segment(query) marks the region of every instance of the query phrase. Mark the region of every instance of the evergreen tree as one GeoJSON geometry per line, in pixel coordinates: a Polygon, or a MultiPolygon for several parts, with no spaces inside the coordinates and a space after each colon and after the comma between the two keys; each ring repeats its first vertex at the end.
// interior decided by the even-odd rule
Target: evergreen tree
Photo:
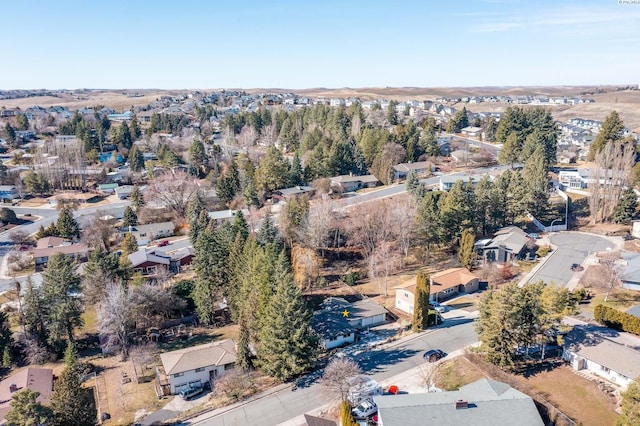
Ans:
{"type": "Polygon", "coordinates": [[[207,206],[205,201],[200,190],[196,190],[191,196],[187,204],[187,211],[186,209],[187,216],[187,220],[190,222],[197,220],[202,212],[207,210],[207,206]]]}
{"type": "Polygon", "coordinates": [[[278,231],[274,223],[270,213],[267,213],[264,218],[259,229],[257,236],[257,242],[263,246],[271,244],[276,244],[278,236],[278,231]]]}
{"type": "Polygon", "coordinates": [[[423,270],[419,270],[416,279],[416,287],[414,299],[414,307],[412,329],[417,332],[423,331],[427,328],[428,324],[429,311],[430,305],[429,301],[430,289],[430,276],[423,270]]]}
{"type": "Polygon", "coordinates": [[[418,208],[417,222],[418,226],[418,232],[421,239],[425,242],[428,254],[432,244],[438,244],[444,241],[445,230],[442,218],[438,207],[442,193],[429,191],[425,193],[418,208]]]}
{"type": "Polygon", "coordinates": [[[292,186],[304,185],[303,171],[300,159],[296,151],[292,160],[289,173],[290,175],[290,182],[292,186]]]}
{"type": "Polygon", "coordinates": [[[237,211],[232,226],[232,232],[234,236],[240,235],[244,241],[246,240],[249,234],[249,227],[243,215],[242,211],[237,211]]]}
{"type": "Polygon", "coordinates": [[[195,247],[197,241],[200,234],[206,230],[209,225],[209,220],[208,211],[204,210],[200,212],[200,213],[197,219],[190,224],[189,235],[192,244],[195,247]]]}
{"type": "Polygon", "coordinates": [[[456,243],[460,237],[464,229],[473,226],[474,213],[473,208],[475,203],[473,197],[474,195],[472,185],[459,180],[453,186],[449,192],[441,198],[438,205],[440,212],[439,212],[443,226],[444,236],[444,242],[456,243]]]}
{"type": "Polygon", "coordinates": [[[9,144],[9,145],[14,146],[16,141],[16,136],[15,129],[12,127],[10,123],[6,123],[4,131],[4,136],[9,144]]]}
{"type": "Polygon", "coordinates": [[[463,267],[470,271],[473,265],[474,251],[474,245],[475,239],[473,230],[470,228],[466,228],[462,233],[460,240],[459,255],[461,263],[463,267]]]}
{"type": "Polygon", "coordinates": [[[486,141],[491,142],[495,142],[496,140],[496,134],[498,126],[498,124],[493,116],[490,116],[487,121],[484,127],[484,132],[486,141]]]}
{"type": "Polygon", "coordinates": [[[79,238],[80,234],[80,228],[78,223],[73,216],[73,212],[70,208],[64,207],[60,212],[56,225],[57,232],[60,237],[73,239],[74,238],[79,238]]]}
{"type": "MultiPolygon", "coordinates": [[[[315,361],[317,350],[317,341],[311,330],[311,315],[305,306],[301,294],[294,281],[291,272],[287,271],[277,284],[267,310],[271,314],[264,316],[264,323],[260,330],[260,342],[258,354],[259,366],[263,372],[283,381],[303,373],[309,369],[315,361]]],[[[286,262],[285,256],[280,256],[279,262],[286,262]]]]}
{"type": "Polygon", "coordinates": [[[501,164],[508,164],[512,166],[516,163],[520,155],[521,148],[517,133],[514,132],[510,133],[498,154],[498,159],[501,164]]]}
{"type": "Polygon", "coordinates": [[[11,400],[11,409],[5,416],[6,426],[40,426],[50,424],[53,414],[50,408],[43,405],[36,401],[40,393],[32,390],[28,388],[24,388],[14,393],[11,400]]]}
{"type": "Polygon", "coordinates": [[[10,350],[9,346],[5,346],[3,351],[2,362],[2,367],[8,369],[12,368],[13,362],[13,358],[11,354],[11,350],[10,350]]]}
{"type": "Polygon", "coordinates": [[[391,102],[390,100],[387,110],[387,115],[386,117],[389,124],[394,126],[398,124],[398,116],[396,106],[397,108],[398,102],[394,100],[392,100],[391,102]]]}
{"type": "Polygon", "coordinates": [[[131,206],[127,206],[124,211],[123,214],[123,226],[128,228],[129,226],[133,227],[137,225],[138,223],[138,219],[137,215],[134,210],[131,206]]]}
{"type": "Polygon", "coordinates": [[[239,321],[240,332],[239,330],[238,349],[236,355],[236,359],[235,366],[241,371],[245,372],[251,370],[253,366],[252,354],[250,348],[250,334],[246,324],[244,320],[239,321]]]}
{"type": "Polygon", "coordinates": [[[77,364],[75,350],[72,342],[69,342],[65,354],[65,362],[66,366],[62,373],[54,385],[54,392],[51,398],[51,405],[54,415],[53,424],[56,426],[95,425],[97,422],[97,414],[94,399],[89,389],[82,388],[81,374],[77,364]]]}
{"type": "Polygon", "coordinates": [[[199,139],[195,139],[192,143],[189,149],[189,163],[198,169],[203,171],[207,158],[205,148],[203,143],[199,139]]]}
{"type": "Polygon", "coordinates": [[[129,164],[130,168],[133,172],[141,172],[144,168],[144,158],[137,145],[133,145],[129,152],[128,159],[129,164]]]}
{"type": "Polygon", "coordinates": [[[491,230],[493,230],[495,207],[495,200],[493,196],[493,186],[492,182],[488,176],[484,176],[474,187],[475,209],[475,222],[477,226],[477,233],[481,235],[488,235],[491,230]]]}
{"type": "Polygon", "coordinates": [[[82,311],[81,301],[78,296],[80,289],[80,277],[75,273],[76,262],[59,252],[50,257],[46,268],[43,273],[43,282],[41,290],[47,334],[47,342],[55,351],[63,348],[65,338],[71,343],[74,339],[74,329],[84,324],[81,317],[82,311]]]}
{"type": "Polygon", "coordinates": [[[46,330],[44,322],[45,312],[44,302],[38,288],[34,288],[30,275],[27,279],[26,284],[25,293],[23,299],[23,314],[26,330],[30,337],[34,337],[42,344],[46,344],[46,330]]]}
{"type": "Polygon", "coordinates": [[[633,188],[627,188],[623,193],[616,206],[614,212],[613,221],[614,223],[629,224],[631,220],[635,218],[638,207],[637,197],[633,188]]]}
{"type": "Polygon", "coordinates": [[[596,138],[590,146],[588,158],[592,162],[596,154],[600,152],[609,141],[617,142],[623,139],[623,135],[624,125],[617,111],[612,111],[606,118],[604,122],[603,122],[596,138]]]}
{"type": "Polygon", "coordinates": [[[118,131],[118,141],[123,147],[127,149],[131,149],[132,145],[132,140],[130,130],[128,124],[124,121],[118,131]]]}
{"type": "Polygon", "coordinates": [[[640,425],[640,378],[636,378],[621,395],[622,396],[621,409],[621,413],[616,422],[616,426],[636,426],[640,425]]]}
{"type": "Polygon", "coordinates": [[[133,189],[130,195],[131,205],[135,208],[136,212],[139,212],[141,208],[145,205],[145,202],[142,194],[140,190],[138,185],[134,185],[133,189]]]}
{"type": "Polygon", "coordinates": [[[533,154],[525,163],[524,168],[522,173],[526,184],[527,192],[527,208],[529,212],[535,216],[538,216],[545,212],[548,206],[549,192],[549,185],[548,170],[545,164],[543,147],[539,145],[533,154]]]}
{"type": "Polygon", "coordinates": [[[135,237],[132,233],[128,232],[124,236],[121,245],[122,254],[121,257],[125,257],[129,254],[136,252],[138,249],[137,241],[135,237]]]}
{"type": "Polygon", "coordinates": [[[129,124],[130,137],[132,141],[137,141],[135,140],[139,139],[142,134],[137,117],[138,116],[134,115],[131,120],[129,124]]]}
{"type": "Polygon", "coordinates": [[[194,248],[195,254],[193,265],[197,278],[195,282],[193,297],[196,307],[196,311],[201,322],[209,324],[213,317],[214,301],[225,289],[229,279],[228,272],[228,265],[231,230],[231,226],[223,227],[217,230],[210,226],[198,235],[194,248]]]}
{"type": "Polygon", "coordinates": [[[30,124],[28,119],[26,115],[22,114],[21,114],[16,117],[15,121],[16,127],[19,130],[24,131],[29,130],[30,124]]]}
{"type": "Polygon", "coordinates": [[[416,173],[415,170],[412,170],[408,173],[407,178],[405,184],[407,191],[413,195],[416,196],[418,189],[421,185],[416,173]]]}

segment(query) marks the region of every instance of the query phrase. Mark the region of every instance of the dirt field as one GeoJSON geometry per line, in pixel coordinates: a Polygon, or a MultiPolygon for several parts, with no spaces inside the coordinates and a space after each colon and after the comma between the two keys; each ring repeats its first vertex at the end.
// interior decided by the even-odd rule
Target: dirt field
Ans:
{"type": "Polygon", "coordinates": [[[183,93],[185,91],[142,91],[141,89],[140,93],[145,95],[138,97],[129,97],[121,92],[117,91],[103,91],[87,93],[83,93],[76,95],[60,95],[59,97],[47,96],[43,96],[15,99],[0,100],[0,107],[13,108],[20,107],[18,108],[25,109],[31,106],[38,105],[43,107],[58,106],[64,106],[73,109],[78,109],[84,107],[92,107],[97,105],[101,105],[112,108],[118,111],[130,108],[132,106],[144,106],[164,95],[169,95],[183,93]]]}
{"type": "Polygon", "coordinates": [[[459,356],[449,361],[447,361],[439,365],[434,380],[435,386],[442,390],[449,391],[456,390],[463,386],[471,383],[485,377],[481,370],[479,369],[463,356],[459,356]]]}

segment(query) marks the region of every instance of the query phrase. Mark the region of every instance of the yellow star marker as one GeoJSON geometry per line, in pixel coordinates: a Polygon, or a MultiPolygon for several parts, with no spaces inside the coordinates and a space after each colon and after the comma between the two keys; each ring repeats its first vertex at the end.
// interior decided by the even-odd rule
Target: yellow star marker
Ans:
{"type": "Polygon", "coordinates": [[[342,312],[343,316],[344,317],[348,317],[349,315],[349,313],[347,309],[346,309],[342,312]]]}

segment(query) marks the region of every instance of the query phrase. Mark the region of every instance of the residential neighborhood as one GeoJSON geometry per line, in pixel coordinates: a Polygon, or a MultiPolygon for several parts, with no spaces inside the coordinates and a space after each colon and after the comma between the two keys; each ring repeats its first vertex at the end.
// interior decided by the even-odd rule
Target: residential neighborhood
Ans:
{"type": "Polygon", "coordinates": [[[148,4],[49,3],[37,1],[3,3],[6,60],[0,68],[0,410],[0,425],[386,426],[415,425],[640,425],[640,92],[637,55],[630,54],[640,13],[632,0],[612,4],[580,3],[580,7],[522,2],[395,3],[327,2],[148,4]]]}

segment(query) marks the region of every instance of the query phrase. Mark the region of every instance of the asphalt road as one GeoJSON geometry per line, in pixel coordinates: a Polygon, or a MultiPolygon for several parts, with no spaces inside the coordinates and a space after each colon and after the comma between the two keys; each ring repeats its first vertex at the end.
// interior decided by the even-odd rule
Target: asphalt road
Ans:
{"type": "MultiPolygon", "coordinates": [[[[434,330],[394,347],[369,351],[355,357],[362,369],[378,381],[387,379],[424,363],[422,356],[427,349],[438,348],[449,353],[469,345],[477,341],[477,336],[474,330],[472,320],[464,318],[446,320],[445,327],[434,330]]],[[[258,399],[207,419],[185,424],[204,426],[227,426],[276,425],[315,409],[332,401],[324,395],[324,391],[316,382],[320,372],[310,376],[307,382],[303,380],[295,390],[287,388],[267,397],[258,399]]]]}
{"type": "Polygon", "coordinates": [[[590,234],[575,232],[560,232],[549,237],[551,244],[558,248],[552,254],[551,252],[550,257],[532,278],[528,282],[535,282],[542,281],[549,284],[554,284],[562,286],[566,286],[573,275],[571,268],[571,264],[581,264],[590,253],[606,251],[607,248],[616,249],[616,244],[607,238],[590,234]]]}

